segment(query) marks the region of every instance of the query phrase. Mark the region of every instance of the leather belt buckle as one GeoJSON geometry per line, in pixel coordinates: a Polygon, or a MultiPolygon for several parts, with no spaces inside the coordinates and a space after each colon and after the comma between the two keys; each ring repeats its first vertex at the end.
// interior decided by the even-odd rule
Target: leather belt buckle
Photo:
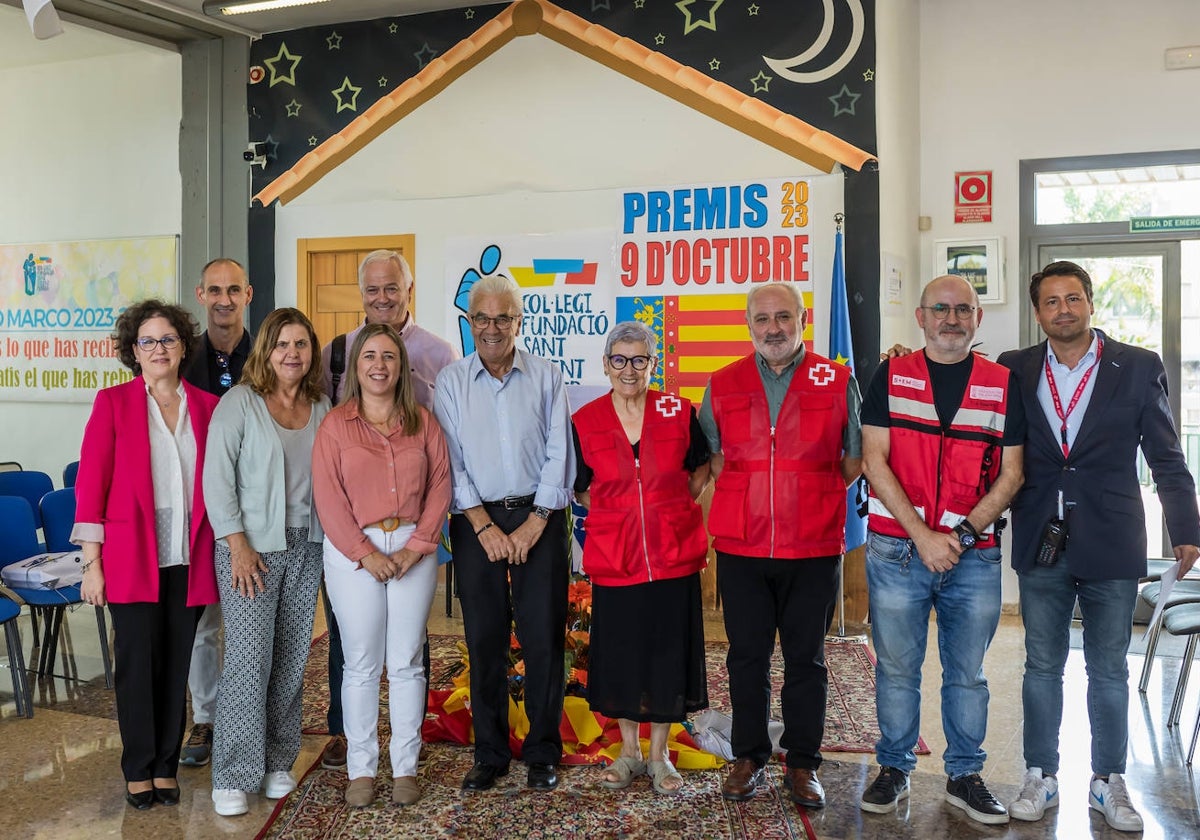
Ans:
{"type": "Polygon", "coordinates": [[[390,533],[396,531],[401,525],[401,519],[397,517],[389,517],[380,521],[379,526],[384,532],[390,533]]]}

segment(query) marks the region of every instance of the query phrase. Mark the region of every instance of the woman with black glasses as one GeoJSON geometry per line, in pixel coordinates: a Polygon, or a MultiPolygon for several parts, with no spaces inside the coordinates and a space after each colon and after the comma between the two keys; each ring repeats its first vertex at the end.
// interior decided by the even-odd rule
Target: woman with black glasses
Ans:
{"type": "Polygon", "coordinates": [[[622,754],[600,779],[604,787],[621,790],[645,772],[658,794],[677,794],[684,782],[669,758],[667,744],[670,726],[708,705],[699,573],[706,563],[708,543],[697,498],[708,481],[710,451],[689,400],[648,388],[658,359],[655,333],[638,321],[618,323],[607,336],[603,365],[612,385],[611,392],[584,406],[573,416],[577,465],[576,498],[589,509],[582,564],[594,587],[589,659],[588,699],[591,710],[618,720],[622,738],[622,754]],[[644,760],[639,739],[639,724],[650,722],[649,757],[644,760]]]}
{"type": "Polygon", "coordinates": [[[84,434],[76,486],[77,510],[71,541],[82,546],[84,575],[80,593],[85,603],[110,607],[115,634],[115,689],[127,802],[137,809],[178,804],[180,793],[176,777],[184,726],[186,682],[196,624],[204,606],[218,600],[213,561],[213,533],[207,518],[201,479],[209,424],[218,399],[180,379],[180,366],[195,348],[197,324],[183,308],[151,299],[131,305],[118,319],[113,341],[121,362],[135,374],[131,381],[98,391],[84,434]]]}

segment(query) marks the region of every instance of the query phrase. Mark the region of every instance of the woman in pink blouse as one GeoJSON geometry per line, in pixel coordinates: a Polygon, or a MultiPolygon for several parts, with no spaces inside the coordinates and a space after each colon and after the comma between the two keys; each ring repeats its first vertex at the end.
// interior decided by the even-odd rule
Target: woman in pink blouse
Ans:
{"type": "Polygon", "coordinates": [[[388,668],[393,802],[408,806],[421,797],[416,778],[426,687],[422,661],[425,628],[437,578],[436,547],[452,496],[446,441],[433,415],[416,403],[407,354],[397,333],[388,325],[374,324],[364,327],[352,346],[347,367],[346,400],[330,412],[318,431],[313,456],[314,497],[324,532],[324,566],[327,591],[341,631],[345,668],[342,689],[345,734],[348,742],[346,804],[362,808],[373,802],[378,755],[379,682],[385,662],[388,668]]]}

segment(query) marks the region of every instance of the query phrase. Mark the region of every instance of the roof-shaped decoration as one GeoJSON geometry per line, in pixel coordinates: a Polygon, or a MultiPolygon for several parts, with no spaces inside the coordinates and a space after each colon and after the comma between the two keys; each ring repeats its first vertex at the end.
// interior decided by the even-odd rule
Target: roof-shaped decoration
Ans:
{"type": "Polygon", "coordinates": [[[875,156],[773,106],[600,25],[588,21],[545,0],[518,0],[380,99],[341,130],[300,158],[293,167],[262,188],[253,198],[266,206],[277,199],[283,204],[295,198],[396,123],[447,88],[453,82],[518,36],[539,34],[600,63],[718,121],[828,173],[838,163],[857,171],[875,156]]]}

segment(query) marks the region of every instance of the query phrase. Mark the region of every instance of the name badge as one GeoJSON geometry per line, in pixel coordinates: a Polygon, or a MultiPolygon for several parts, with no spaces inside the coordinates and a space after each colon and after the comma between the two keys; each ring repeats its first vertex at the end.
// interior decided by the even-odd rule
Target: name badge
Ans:
{"type": "Polygon", "coordinates": [[[904,387],[924,391],[927,381],[897,374],[892,375],[892,384],[895,386],[904,387]]]}
{"type": "Polygon", "coordinates": [[[998,402],[1002,401],[1004,397],[1004,393],[1003,388],[989,386],[973,385],[970,389],[970,398],[976,400],[998,402]]]}

